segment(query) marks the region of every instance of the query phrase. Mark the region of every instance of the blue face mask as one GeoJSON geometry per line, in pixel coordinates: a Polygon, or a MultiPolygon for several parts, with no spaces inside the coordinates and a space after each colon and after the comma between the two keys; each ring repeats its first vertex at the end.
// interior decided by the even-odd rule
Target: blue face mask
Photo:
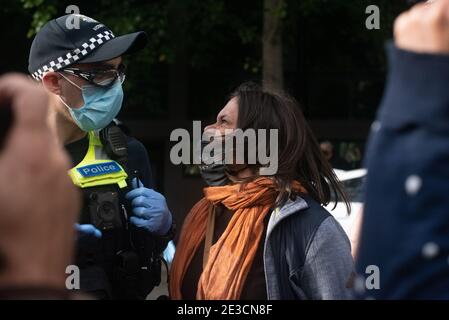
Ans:
{"type": "Polygon", "coordinates": [[[99,130],[107,126],[118,114],[121,108],[124,94],[123,95],[122,84],[118,79],[110,88],[103,88],[90,85],[85,85],[81,88],[61,74],[69,82],[81,90],[84,102],[83,106],[79,108],[72,108],[60,97],[61,100],[68,109],[72,117],[81,130],[88,132],[88,131],[99,130]]]}

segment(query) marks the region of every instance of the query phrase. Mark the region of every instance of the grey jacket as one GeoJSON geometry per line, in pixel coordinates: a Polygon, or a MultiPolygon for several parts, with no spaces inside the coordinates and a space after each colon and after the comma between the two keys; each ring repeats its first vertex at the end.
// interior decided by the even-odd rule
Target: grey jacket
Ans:
{"type": "Polygon", "coordinates": [[[271,215],[266,234],[264,250],[264,265],[268,299],[272,300],[279,299],[351,299],[351,290],[346,287],[354,269],[350,243],[344,231],[337,221],[321,206],[315,201],[309,197],[297,197],[295,201],[289,200],[283,207],[274,209],[271,215]]]}

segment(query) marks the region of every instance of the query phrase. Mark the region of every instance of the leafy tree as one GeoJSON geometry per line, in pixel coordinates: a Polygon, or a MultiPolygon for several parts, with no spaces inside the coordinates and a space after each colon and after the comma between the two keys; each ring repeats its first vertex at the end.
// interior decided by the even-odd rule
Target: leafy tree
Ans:
{"type": "MultiPolygon", "coordinates": [[[[310,114],[318,116],[372,116],[380,96],[385,70],[384,41],[390,37],[394,17],[408,5],[408,1],[376,0],[247,0],[243,1],[223,0],[108,0],[92,1],[82,0],[76,2],[82,13],[105,23],[118,34],[144,29],[150,37],[149,45],[142,54],[130,57],[129,76],[126,82],[128,113],[134,117],[147,116],[164,118],[171,117],[195,117],[214,114],[231,88],[246,79],[263,79],[274,87],[284,87],[306,102],[310,114]],[[372,3],[381,8],[381,30],[369,31],[365,28],[365,8],[372,3]],[[335,101],[340,101],[345,109],[335,108],[335,101]],[[314,82],[323,84],[314,89],[314,82]],[[330,94],[323,95],[322,90],[330,94]]],[[[28,32],[31,37],[47,20],[63,14],[72,1],[44,0],[21,0],[23,6],[32,16],[28,32]]]]}

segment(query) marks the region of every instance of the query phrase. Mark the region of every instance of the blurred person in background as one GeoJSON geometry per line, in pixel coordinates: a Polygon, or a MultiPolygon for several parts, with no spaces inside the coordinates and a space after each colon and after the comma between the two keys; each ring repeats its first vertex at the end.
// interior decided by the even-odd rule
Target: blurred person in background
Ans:
{"type": "Polygon", "coordinates": [[[334,150],[333,144],[329,141],[324,141],[320,143],[320,149],[323,154],[323,155],[328,162],[330,163],[332,158],[333,158],[333,148],[334,150]]]}

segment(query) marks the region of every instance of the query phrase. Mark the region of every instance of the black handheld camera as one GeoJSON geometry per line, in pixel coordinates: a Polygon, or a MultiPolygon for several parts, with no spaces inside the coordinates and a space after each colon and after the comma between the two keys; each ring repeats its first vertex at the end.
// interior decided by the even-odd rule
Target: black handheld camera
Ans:
{"type": "Polygon", "coordinates": [[[10,105],[5,103],[1,103],[3,104],[0,104],[0,151],[2,150],[8,133],[12,125],[13,119],[13,114],[12,109],[10,105]]]}

